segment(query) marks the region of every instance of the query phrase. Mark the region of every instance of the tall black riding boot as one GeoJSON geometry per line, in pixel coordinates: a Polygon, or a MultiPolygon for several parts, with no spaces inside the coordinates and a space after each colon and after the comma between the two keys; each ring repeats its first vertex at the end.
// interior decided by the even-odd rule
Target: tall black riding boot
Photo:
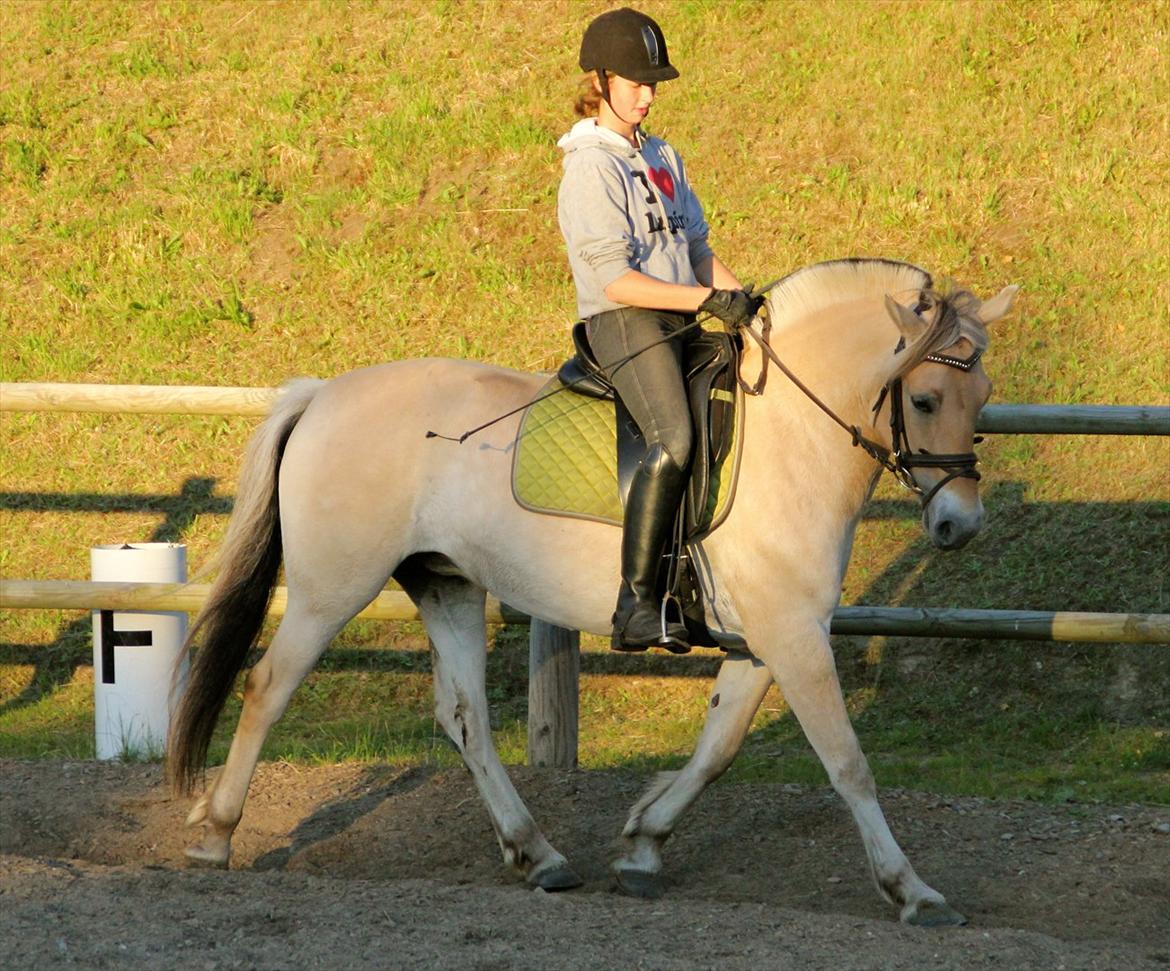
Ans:
{"type": "Polygon", "coordinates": [[[643,651],[652,646],[662,646],[675,653],[687,653],[690,649],[685,625],[675,619],[663,622],[662,599],[657,584],[665,546],[673,528],[686,482],[686,472],[676,464],[665,447],[659,443],[652,446],[632,477],[626,505],[622,542],[622,582],[613,621],[612,649],[622,651],[643,651]]]}

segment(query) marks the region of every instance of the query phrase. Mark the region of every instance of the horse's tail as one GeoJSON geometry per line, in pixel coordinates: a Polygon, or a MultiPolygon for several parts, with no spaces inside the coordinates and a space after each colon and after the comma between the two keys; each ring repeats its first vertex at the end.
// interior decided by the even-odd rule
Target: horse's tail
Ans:
{"type": "Polygon", "coordinates": [[[167,774],[175,790],[190,793],[203,770],[210,741],[226,699],[257,638],[266,615],[282,559],[282,547],[277,486],[280,463],[289,435],[324,382],[302,378],[285,386],[269,414],[247,444],[234,507],[217,561],[218,573],[204,606],[193,623],[180,657],[194,646],[186,688],[172,717],[167,746],[167,774]]]}

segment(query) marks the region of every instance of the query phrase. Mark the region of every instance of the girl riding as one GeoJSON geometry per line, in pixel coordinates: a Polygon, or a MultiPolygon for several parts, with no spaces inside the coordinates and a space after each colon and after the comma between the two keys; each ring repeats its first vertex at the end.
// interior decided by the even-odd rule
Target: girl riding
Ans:
{"type": "Polygon", "coordinates": [[[579,307],[595,357],[604,365],[624,360],[610,375],[617,393],[644,435],[647,451],[631,481],[625,510],[621,559],[622,581],[613,620],[612,649],[637,652],[659,645],[677,654],[691,650],[684,623],[667,617],[658,580],[662,557],[685,488],[692,447],[692,429],[682,369],[683,344],[697,333],[695,329],[663,341],[694,322],[697,312],[710,313],[732,329],[749,322],[759,304],[711,250],[703,209],[689,185],[680,156],[668,143],[641,130],[661,81],[677,78],[659,24],[638,11],[623,7],[598,16],[585,30],[578,63],[586,75],[574,110],[582,117],[558,143],[565,156],[558,200],[558,221],[566,243],[579,307]]]}

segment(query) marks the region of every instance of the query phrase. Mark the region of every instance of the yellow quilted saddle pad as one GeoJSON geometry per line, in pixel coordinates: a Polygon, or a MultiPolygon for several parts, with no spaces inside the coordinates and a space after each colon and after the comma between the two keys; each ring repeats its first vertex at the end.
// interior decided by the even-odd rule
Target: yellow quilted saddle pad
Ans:
{"type": "MultiPolygon", "coordinates": [[[[522,417],[513,456],[512,481],[514,497],[521,506],[535,512],[589,519],[620,525],[624,517],[617,480],[615,412],[612,402],[567,391],[549,395],[562,385],[554,375],[522,417]]],[[[734,439],[726,457],[712,469],[708,507],[715,513],[708,533],[726,517],[734,489],[742,437],[740,402],[737,398],[734,439]]]]}

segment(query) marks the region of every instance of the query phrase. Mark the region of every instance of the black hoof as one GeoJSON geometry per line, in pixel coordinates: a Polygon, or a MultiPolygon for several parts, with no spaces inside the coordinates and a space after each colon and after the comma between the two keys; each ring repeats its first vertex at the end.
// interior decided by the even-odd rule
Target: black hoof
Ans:
{"type": "Polygon", "coordinates": [[[556,892],[572,889],[583,885],[584,881],[572,868],[565,864],[535,874],[530,880],[533,886],[549,892],[556,892]]]}
{"type": "Polygon", "coordinates": [[[921,927],[965,926],[968,922],[966,917],[945,903],[924,902],[911,913],[903,916],[903,921],[908,924],[921,927]]]}
{"type": "Polygon", "coordinates": [[[662,897],[664,890],[662,881],[658,875],[639,870],[623,868],[616,871],[616,881],[618,890],[628,896],[643,899],[658,899],[662,897]]]}

